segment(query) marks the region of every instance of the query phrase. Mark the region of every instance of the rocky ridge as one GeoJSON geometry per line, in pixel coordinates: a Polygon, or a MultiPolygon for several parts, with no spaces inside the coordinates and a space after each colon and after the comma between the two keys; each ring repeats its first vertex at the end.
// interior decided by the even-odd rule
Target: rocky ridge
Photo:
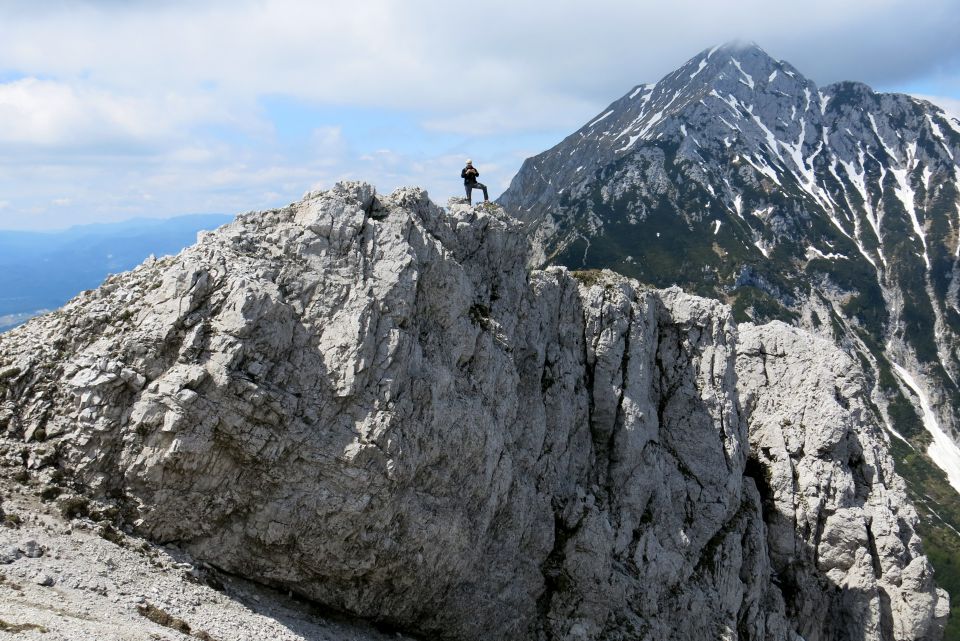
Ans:
{"type": "Polygon", "coordinates": [[[369,185],[348,182],[279,210],[246,214],[181,253],[116,276],[57,311],[0,336],[0,424],[7,491],[39,491],[69,513],[96,515],[157,543],[175,544],[198,561],[410,633],[450,639],[798,639],[939,639],[948,599],[937,587],[915,530],[918,518],[897,475],[858,366],[838,349],[782,324],[736,326],[729,307],[673,289],[653,290],[610,272],[531,271],[523,226],[496,207],[434,206],[422,190],[407,189],[379,197],[369,185]]]}

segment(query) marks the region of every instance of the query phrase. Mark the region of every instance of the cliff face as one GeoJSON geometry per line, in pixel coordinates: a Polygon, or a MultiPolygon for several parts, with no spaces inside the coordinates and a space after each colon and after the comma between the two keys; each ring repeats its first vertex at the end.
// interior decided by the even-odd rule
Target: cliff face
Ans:
{"type": "Polygon", "coordinates": [[[737,358],[738,389],[749,432],[751,458],[747,467],[760,486],[772,575],[785,596],[793,627],[804,639],[911,639],[926,626],[930,606],[946,614],[946,598],[934,604],[928,589],[931,572],[914,529],[917,522],[916,511],[906,498],[905,482],[895,473],[886,439],[869,404],[864,375],[850,357],[828,342],[776,321],[767,326],[740,325],[737,358]]]}
{"type": "Polygon", "coordinates": [[[283,209],[243,216],[181,253],[113,278],[55,313],[0,336],[0,426],[7,440],[27,441],[24,463],[36,481],[90,495],[145,537],[178,544],[200,560],[356,615],[434,637],[458,639],[820,639],[937,639],[948,607],[914,533],[917,517],[894,470],[856,365],[830,345],[781,324],[737,327],[727,306],[673,289],[654,291],[608,272],[527,271],[528,249],[518,223],[497,208],[435,207],[421,190],[400,190],[384,198],[364,184],[343,184],[283,209]]]}

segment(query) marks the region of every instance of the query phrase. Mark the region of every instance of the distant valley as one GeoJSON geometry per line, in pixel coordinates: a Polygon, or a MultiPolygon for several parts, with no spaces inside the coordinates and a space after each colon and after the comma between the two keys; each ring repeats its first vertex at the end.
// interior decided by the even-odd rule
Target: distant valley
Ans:
{"type": "Polygon", "coordinates": [[[0,231],[0,331],[7,331],[34,316],[59,307],[83,290],[96,288],[108,274],[126,271],[141,263],[148,256],[174,254],[195,242],[197,231],[213,229],[232,220],[234,216],[222,214],[183,215],[168,219],[137,219],[116,223],[77,226],[65,230],[50,232],[0,231]]]}

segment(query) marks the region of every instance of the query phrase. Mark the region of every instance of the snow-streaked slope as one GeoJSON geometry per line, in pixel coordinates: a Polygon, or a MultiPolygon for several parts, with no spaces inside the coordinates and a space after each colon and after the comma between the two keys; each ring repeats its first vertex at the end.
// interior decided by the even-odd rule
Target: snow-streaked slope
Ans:
{"type": "Polygon", "coordinates": [[[927,394],[911,373],[898,364],[893,363],[894,369],[903,382],[911,389],[916,396],[921,408],[923,425],[933,438],[927,452],[930,457],[947,475],[949,482],[954,489],[960,492],[960,448],[946,433],[941,427],[932,408],[927,394]]]}
{"type": "Polygon", "coordinates": [[[532,226],[543,257],[571,268],[611,268],[660,286],[674,284],[728,300],[744,321],[787,320],[837,340],[865,359],[886,424],[909,440],[916,422],[888,361],[915,363],[925,374],[929,402],[945,438],[956,440],[960,432],[960,184],[960,120],[933,103],[906,95],[878,93],[858,81],[819,87],[787,63],[771,57],[754,45],[728,45],[706,50],[655,83],[639,86],[601,112],[604,121],[576,132],[555,147],[526,161],[500,202],[532,226]]]}

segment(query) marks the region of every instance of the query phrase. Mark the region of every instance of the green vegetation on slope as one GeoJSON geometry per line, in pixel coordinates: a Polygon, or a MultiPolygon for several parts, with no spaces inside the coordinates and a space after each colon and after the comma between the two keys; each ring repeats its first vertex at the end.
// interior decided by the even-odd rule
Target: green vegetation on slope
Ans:
{"type": "Polygon", "coordinates": [[[951,610],[944,641],[960,641],[960,549],[960,498],[948,483],[945,474],[931,463],[927,457],[898,440],[891,439],[891,450],[896,462],[897,471],[906,480],[909,496],[916,506],[920,517],[919,533],[923,542],[925,552],[934,568],[936,583],[951,595],[951,610]]]}

